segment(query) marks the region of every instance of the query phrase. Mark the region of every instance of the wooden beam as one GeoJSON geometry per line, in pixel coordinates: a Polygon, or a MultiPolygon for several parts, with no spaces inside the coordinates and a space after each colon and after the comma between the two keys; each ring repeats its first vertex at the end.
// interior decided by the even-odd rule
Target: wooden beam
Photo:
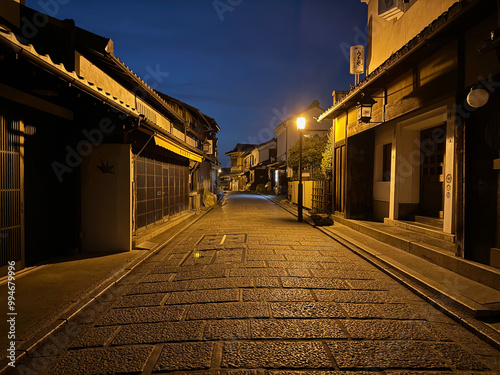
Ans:
{"type": "Polygon", "coordinates": [[[70,121],[74,120],[73,111],[63,107],[57,105],[32,95],[20,90],[14,88],[0,83],[0,96],[4,98],[33,108],[42,111],[65,119],[70,121]]]}

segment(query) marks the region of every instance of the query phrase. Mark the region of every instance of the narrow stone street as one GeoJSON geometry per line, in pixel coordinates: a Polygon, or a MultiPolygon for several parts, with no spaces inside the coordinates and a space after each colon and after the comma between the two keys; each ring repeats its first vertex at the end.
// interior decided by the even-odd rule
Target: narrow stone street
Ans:
{"type": "MultiPolygon", "coordinates": [[[[500,353],[382,272],[308,224],[298,223],[295,217],[263,197],[256,195],[234,194],[227,197],[223,205],[212,210],[105,294],[99,300],[76,318],[73,327],[81,333],[61,350],[49,354],[41,347],[37,354],[26,359],[15,371],[24,373],[75,374],[148,373],[247,374],[324,374],[361,373],[406,374],[498,374],[500,370],[500,353]]],[[[57,346],[56,338],[50,345],[57,346]]]]}

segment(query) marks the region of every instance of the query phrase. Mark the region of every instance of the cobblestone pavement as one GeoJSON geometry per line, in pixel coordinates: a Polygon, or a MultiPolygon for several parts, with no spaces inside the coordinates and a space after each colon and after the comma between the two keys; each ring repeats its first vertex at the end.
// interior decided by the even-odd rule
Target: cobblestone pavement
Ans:
{"type": "Polygon", "coordinates": [[[297,222],[295,217],[260,196],[236,194],[230,196],[225,204],[206,215],[85,310],[63,330],[49,339],[16,369],[18,373],[77,374],[126,373],[264,374],[325,374],[376,373],[405,375],[416,374],[499,374],[500,356],[498,352],[373,266],[309,225],[297,222]]]}

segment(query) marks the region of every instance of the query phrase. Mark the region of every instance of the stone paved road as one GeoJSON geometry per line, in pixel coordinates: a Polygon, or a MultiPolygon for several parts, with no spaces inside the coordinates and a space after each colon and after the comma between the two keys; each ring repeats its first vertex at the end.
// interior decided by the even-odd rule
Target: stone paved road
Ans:
{"type": "Polygon", "coordinates": [[[331,239],[260,196],[237,194],[230,196],[225,205],[213,210],[98,300],[96,304],[82,313],[66,330],[55,336],[17,368],[18,373],[26,373],[69,374],[132,373],[261,374],[349,374],[353,373],[416,374],[500,374],[500,353],[489,346],[380,271],[331,239]]]}

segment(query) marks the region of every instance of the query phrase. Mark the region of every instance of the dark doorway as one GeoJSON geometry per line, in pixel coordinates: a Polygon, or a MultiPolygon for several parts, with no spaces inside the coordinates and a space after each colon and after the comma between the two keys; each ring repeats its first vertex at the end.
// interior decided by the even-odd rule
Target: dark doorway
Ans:
{"type": "Polygon", "coordinates": [[[431,128],[421,131],[420,143],[421,155],[421,169],[420,206],[420,214],[426,216],[443,218],[443,188],[444,176],[443,176],[446,147],[446,126],[444,124],[439,126],[431,128]]]}
{"type": "Polygon", "coordinates": [[[335,166],[334,177],[335,181],[334,204],[335,205],[334,210],[337,212],[344,213],[344,186],[345,166],[344,168],[345,160],[345,144],[335,148],[335,166]]]}

